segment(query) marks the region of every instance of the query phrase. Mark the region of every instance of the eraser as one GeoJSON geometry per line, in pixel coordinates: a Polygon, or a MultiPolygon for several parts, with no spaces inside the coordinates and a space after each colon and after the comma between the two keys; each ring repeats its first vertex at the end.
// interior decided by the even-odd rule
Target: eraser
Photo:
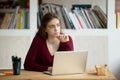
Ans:
{"type": "Polygon", "coordinates": [[[7,75],[9,75],[13,74],[13,71],[4,71],[3,73],[7,75]]]}

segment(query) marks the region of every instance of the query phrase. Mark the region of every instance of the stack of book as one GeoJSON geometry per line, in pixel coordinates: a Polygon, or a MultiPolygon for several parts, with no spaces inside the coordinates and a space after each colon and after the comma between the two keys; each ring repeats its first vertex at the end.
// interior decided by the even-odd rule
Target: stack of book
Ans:
{"type": "Polygon", "coordinates": [[[8,10],[9,9],[5,10],[7,9],[1,9],[0,12],[0,29],[29,29],[29,14],[28,10],[26,11],[25,9],[21,9],[20,6],[17,6],[16,9],[8,10]]]}
{"type": "Polygon", "coordinates": [[[63,5],[53,4],[47,3],[43,3],[45,4],[41,4],[39,8],[38,17],[38,26],[40,26],[40,23],[41,19],[43,16],[44,15],[49,12],[51,13],[55,13],[59,15],[61,19],[62,27],[63,29],[67,29],[65,28],[70,29],[74,29],[74,26],[71,20],[67,10],[65,6],[63,5]]]}
{"type": "Polygon", "coordinates": [[[68,11],[66,7],[67,6],[56,4],[48,3],[44,3],[40,5],[39,8],[37,20],[38,22],[38,28],[41,24],[41,19],[43,16],[44,15],[49,12],[50,13],[55,13],[59,15],[61,19],[62,23],[62,28],[65,29],[98,29],[96,28],[102,29],[106,29],[107,27],[107,16],[103,11],[98,5],[95,5],[92,9],[92,5],[90,4],[73,4],[72,7],[71,11],[68,11]]]}

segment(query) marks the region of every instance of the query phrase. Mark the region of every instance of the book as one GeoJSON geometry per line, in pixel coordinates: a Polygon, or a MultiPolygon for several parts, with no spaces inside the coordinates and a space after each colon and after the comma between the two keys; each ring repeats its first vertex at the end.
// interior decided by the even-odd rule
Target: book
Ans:
{"type": "Polygon", "coordinates": [[[20,8],[20,6],[17,6],[15,11],[14,12],[14,13],[11,20],[10,24],[8,28],[10,29],[14,29],[16,24],[17,19],[17,15],[20,8]]]}
{"type": "Polygon", "coordinates": [[[27,23],[26,21],[27,25],[27,29],[30,29],[30,14],[28,10],[27,15],[27,21],[26,19],[27,23]]]}
{"type": "Polygon", "coordinates": [[[69,26],[68,25],[69,29],[75,29],[75,28],[72,21],[71,20],[68,12],[66,7],[63,5],[62,9],[65,17],[68,22],[69,26]]]}
{"type": "Polygon", "coordinates": [[[5,13],[5,15],[0,27],[2,29],[6,29],[6,23],[8,19],[9,15],[9,13],[5,13]]]}
{"type": "Polygon", "coordinates": [[[107,16],[106,15],[101,8],[97,5],[96,4],[93,8],[93,9],[95,13],[99,19],[101,23],[103,26],[103,28],[107,28],[107,16]]]}
{"type": "MultiPolygon", "coordinates": [[[[63,29],[66,29],[66,24],[65,19],[64,15],[65,17],[65,12],[63,15],[63,12],[62,5],[51,3],[44,3],[40,5],[39,10],[37,16],[38,14],[37,20],[38,18],[38,26],[40,26],[40,22],[42,17],[47,13],[54,13],[58,15],[60,17],[61,21],[61,25],[63,29]]],[[[70,26],[70,25],[69,24],[69,26],[70,26]]]]}
{"type": "Polygon", "coordinates": [[[105,24],[103,23],[101,19],[98,15],[98,13],[94,10],[92,10],[95,16],[99,22],[101,26],[101,28],[106,28],[105,24]]]}
{"type": "Polygon", "coordinates": [[[45,4],[41,4],[39,10],[40,8],[41,14],[41,16],[44,16],[46,13],[51,12],[50,4],[48,3],[43,3],[45,4]]]}
{"type": "Polygon", "coordinates": [[[0,12],[0,25],[1,25],[5,15],[5,13],[0,12]]]}
{"type": "Polygon", "coordinates": [[[92,5],[90,4],[72,4],[72,10],[76,9],[76,8],[80,9],[81,8],[87,9],[92,7],[92,5]]]}
{"type": "Polygon", "coordinates": [[[37,26],[38,30],[41,25],[41,21],[39,12],[37,12],[37,26]]]}
{"type": "Polygon", "coordinates": [[[15,24],[15,29],[21,29],[20,22],[21,22],[21,18],[20,11],[17,15],[16,26],[15,24]]]}
{"type": "Polygon", "coordinates": [[[88,20],[87,16],[85,12],[85,9],[81,8],[80,10],[82,15],[83,15],[83,16],[88,28],[90,29],[91,27],[90,22],[88,20]]]}
{"type": "Polygon", "coordinates": [[[27,22],[29,15],[28,17],[29,12],[24,10],[24,29],[28,29],[28,20],[27,22]]]}
{"type": "Polygon", "coordinates": [[[97,18],[97,16],[94,12],[94,10],[91,10],[90,14],[94,23],[96,29],[97,28],[102,28],[101,24],[100,23],[97,18]]]}
{"type": "Polygon", "coordinates": [[[78,25],[73,13],[71,12],[69,12],[70,18],[72,21],[75,28],[76,29],[80,29],[80,27],[78,25]]]}
{"type": "Polygon", "coordinates": [[[120,12],[116,12],[116,28],[120,28],[120,12]]]}
{"type": "Polygon", "coordinates": [[[80,29],[83,29],[83,25],[78,15],[79,14],[74,13],[78,21],[78,23],[80,27],[80,29]]]}
{"type": "Polygon", "coordinates": [[[89,9],[84,9],[85,14],[88,21],[91,27],[91,28],[95,28],[94,23],[93,25],[94,21],[93,23],[91,19],[93,19],[89,16],[91,16],[90,13],[91,10],[89,9]]]}
{"type": "Polygon", "coordinates": [[[61,10],[62,8],[61,12],[62,12],[65,25],[66,29],[71,29],[71,28],[66,15],[62,7],[61,10]]]}
{"type": "Polygon", "coordinates": [[[77,9],[77,8],[73,10],[72,10],[76,15],[78,17],[79,21],[80,24],[82,29],[86,29],[87,27],[86,23],[84,22],[83,17],[78,13],[80,13],[79,10],[81,9],[77,9]]]}
{"type": "Polygon", "coordinates": [[[62,10],[61,7],[56,6],[55,8],[56,12],[56,14],[60,17],[61,21],[61,23],[62,29],[66,29],[65,21],[63,17],[63,15],[61,11],[62,10]]]}
{"type": "Polygon", "coordinates": [[[7,30],[9,26],[12,18],[13,17],[13,13],[9,13],[8,18],[6,22],[6,25],[5,26],[7,30]]]}
{"type": "Polygon", "coordinates": [[[79,29],[81,29],[81,25],[80,25],[76,15],[75,14],[74,12],[73,15],[73,16],[78,28],[79,29]]]}

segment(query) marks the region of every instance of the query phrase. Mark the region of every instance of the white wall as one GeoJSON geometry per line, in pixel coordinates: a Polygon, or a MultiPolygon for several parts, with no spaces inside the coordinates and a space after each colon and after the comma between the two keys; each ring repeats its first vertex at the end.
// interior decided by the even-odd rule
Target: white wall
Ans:
{"type": "Polygon", "coordinates": [[[108,55],[109,59],[109,61],[108,59],[109,63],[109,67],[112,72],[116,77],[118,80],[120,80],[120,37],[119,33],[120,35],[120,30],[118,29],[116,29],[115,20],[116,22],[115,17],[115,0],[108,0],[108,5],[109,3],[108,8],[108,22],[109,30],[108,28],[109,33],[108,31],[109,35],[109,40],[108,44],[109,42],[108,46],[109,56],[108,55]]]}
{"type": "MultiPolygon", "coordinates": [[[[107,55],[108,51],[108,37],[106,36],[82,36],[76,35],[76,37],[73,33],[73,35],[70,36],[72,36],[75,50],[87,50],[88,52],[87,68],[88,67],[95,67],[96,64],[107,64],[108,62],[108,53],[107,55]]],[[[12,63],[11,56],[16,55],[20,57],[22,57],[22,68],[23,70],[23,65],[25,58],[25,57],[27,53],[31,43],[29,35],[28,37],[26,36],[2,36],[4,37],[0,37],[0,45],[1,43],[0,48],[0,69],[12,69],[12,63]]]]}
{"type": "Polygon", "coordinates": [[[75,50],[87,50],[88,52],[87,67],[88,68],[92,67],[93,68],[96,66],[94,65],[101,64],[107,64],[108,62],[108,37],[106,36],[82,36],[76,35],[78,36],[75,36],[74,44],[75,46],[75,50]]]}
{"type": "Polygon", "coordinates": [[[109,65],[110,69],[115,75],[118,79],[119,80],[120,80],[120,31],[111,31],[111,33],[109,34],[111,34],[109,38],[109,65]]]}
{"type": "Polygon", "coordinates": [[[29,48],[30,44],[31,40],[30,42],[30,37],[28,36],[0,36],[0,69],[12,69],[12,61],[11,56],[16,56],[14,55],[21,57],[22,57],[22,67],[23,69],[23,65],[25,57],[29,48]]]}

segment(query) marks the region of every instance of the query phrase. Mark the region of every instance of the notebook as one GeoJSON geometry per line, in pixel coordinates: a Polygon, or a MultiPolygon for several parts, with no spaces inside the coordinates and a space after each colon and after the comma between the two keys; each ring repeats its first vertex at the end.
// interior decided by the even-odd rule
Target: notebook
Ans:
{"type": "Polygon", "coordinates": [[[73,74],[84,73],[86,68],[87,61],[87,57],[88,53],[87,51],[59,51],[61,52],[56,52],[54,56],[53,66],[52,71],[44,71],[44,73],[52,75],[58,75],[73,74]]]}

